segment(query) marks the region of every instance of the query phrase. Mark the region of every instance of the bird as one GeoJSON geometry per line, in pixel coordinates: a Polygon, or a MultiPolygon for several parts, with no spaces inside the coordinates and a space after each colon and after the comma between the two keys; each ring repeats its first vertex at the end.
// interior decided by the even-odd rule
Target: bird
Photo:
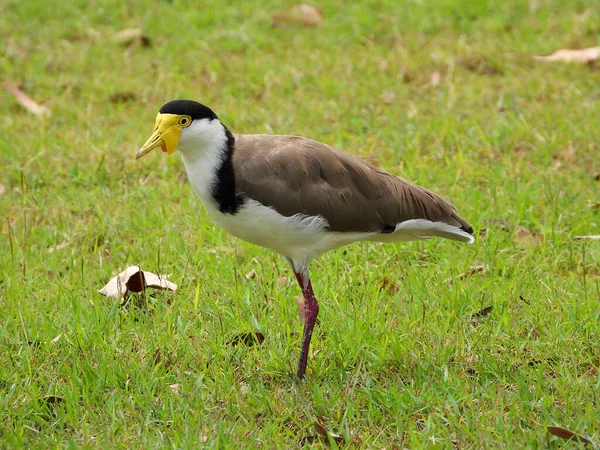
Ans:
{"type": "Polygon", "coordinates": [[[136,154],[136,160],[159,148],[167,154],[180,153],[190,184],[209,214],[219,226],[240,239],[269,249],[283,256],[292,269],[304,297],[304,328],[295,380],[299,382],[305,378],[310,344],[319,308],[309,275],[309,263],[326,252],[356,241],[371,241],[388,242],[418,240],[439,237],[466,243],[474,243],[473,227],[458,215],[455,207],[437,194],[374,166],[355,156],[323,143],[299,136],[256,134],[233,134],[210,108],[193,100],[173,100],[163,105],[157,114],[154,132],[136,154]]]}

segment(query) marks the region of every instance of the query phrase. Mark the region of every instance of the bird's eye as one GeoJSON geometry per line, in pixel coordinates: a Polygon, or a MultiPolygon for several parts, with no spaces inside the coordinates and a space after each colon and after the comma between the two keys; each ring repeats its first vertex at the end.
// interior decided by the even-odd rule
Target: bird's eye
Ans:
{"type": "Polygon", "coordinates": [[[180,126],[185,127],[189,126],[191,123],[191,118],[188,116],[183,116],[179,118],[178,123],[180,126]]]}

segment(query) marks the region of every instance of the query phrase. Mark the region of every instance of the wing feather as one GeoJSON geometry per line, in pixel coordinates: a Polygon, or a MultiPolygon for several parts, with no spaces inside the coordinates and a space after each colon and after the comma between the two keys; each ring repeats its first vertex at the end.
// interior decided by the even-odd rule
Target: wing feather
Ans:
{"type": "Polygon", "coordinates": [[[235,135],[236,143],[233,160],[237,189],[249,197],[275,209],[284,216],[299,214],[314,216],[319,215],[327,220],[332,231],[348,232],[352,231],[369,232],[381,232],[384,228],[412,219],[425,219],[436,222],[443,222],[472,233],[472,227],[456,214],[454,206],[439,196],[412,183],[383,171],[356,157],[324,144],[304,138],[292,136],[255,135],[235,135]]]}

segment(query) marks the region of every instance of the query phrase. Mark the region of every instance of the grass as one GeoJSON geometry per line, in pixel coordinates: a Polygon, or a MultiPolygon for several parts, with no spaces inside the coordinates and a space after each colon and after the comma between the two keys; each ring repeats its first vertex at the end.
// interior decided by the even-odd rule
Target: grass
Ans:
{"type": "Polygon", "coordinates": [[[599,440],[598,411],[600,400],[600,247],[597,241],[576,241],[573,236],[599,234],[600,70],[574,64],[543,64],[530,58],[560,48],[599,45],[600,4],[593,1],[405,1],[319,2],[325,19],[321,27],[271,26],[270,15],[290,8],[294,2],[79,1],[75,2],[6,0],[0,20],[0,60],[4,74],[53,111],[47,119],[34,118],[4,92],[0,106],[0,263],[0,445],[6,448],[238,448],[243,447],[470,448],[561,447],[565,443],[547,434],[546,425],[558,425],[599,440]],[[212,107],[233,132],[305,135],[366,157],[383,167],[447,196],[484,236],[471,247],[440,240],[399,245],[356,244],[327,254],[311,267],[321,312],[306,384],[295,388],[293,381],[301,329],[293,297],[301,294],[282,258],[228,236],[211,221],[189,187],[180,160],[156,154],[135,162],[134,154],[151,132],[157,108],[172,98],[194,98],[212,107]],[[135,298],[124,308],[96,293],[109,278],[132,263],[172,277],[179,287],[176,293],[153,292],[135,298]],[[140,26],[153,45],[124,47],[110,39],[116,31],[140,26]],[[253,346],[227,344],[235,335],[262,331],[266,341],[253,346]],[[315,421],[345,439],[345,444],[315,437],[315,421]],[[447,283],[477,262],[488,265],[488,271],[447,283]],[[523,241],[514,238],[517,226],[540,233],[523,241]],[[472,320],[473,313],[492,305],[491,314],[472,320]],[[244,275],[254,268],[257,277],[247,280],[244,275]]]}

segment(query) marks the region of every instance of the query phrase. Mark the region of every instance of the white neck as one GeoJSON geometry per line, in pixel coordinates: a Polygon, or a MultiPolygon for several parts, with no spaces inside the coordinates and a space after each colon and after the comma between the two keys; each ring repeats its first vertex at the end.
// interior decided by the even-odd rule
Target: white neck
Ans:
{"type": "Polygon", "coordinates": [[[217,173],[226,157],[227,143],[227,138],[224,127],[218,119],[211,120],[203,119],[194,121],[189,127],[182,130],[178,146],[189,180],[195,191],[205,205],[209,202],[213,202],[211,195],[211,190],[216,180],[217,173]]]}

